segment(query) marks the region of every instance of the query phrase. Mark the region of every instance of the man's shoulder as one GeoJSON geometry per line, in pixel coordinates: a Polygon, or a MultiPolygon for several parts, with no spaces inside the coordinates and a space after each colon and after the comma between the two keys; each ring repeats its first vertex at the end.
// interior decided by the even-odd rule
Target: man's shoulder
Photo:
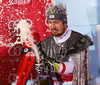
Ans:
{"type": "Polygon", "coordinates": [[[81,51],[89,47],[90,45],[93,45],[93,42],[91,39],[88,35],[82,35],[81,33],[75,31],[72,31],[71,37],[69,39],[66,43],[68,43],[66,44],[68,46],[68,49],[67,50],[71,50],[69,51],[70,53],[76,53],[81,51]],[[74,48],[72,49],[72,48],[74,48]],[[67,44],[68,44],[68,45],[67,44]],[[71,48],[71,49],[70,48],[71,48]]]}
{"type": "Polygon", "coordinates": [[[85,42],[83,43],[90,43],[88,44],[93,45],[93,41],[92,40],[88,35],[84,35],[78,32],[74,31],[72,31],[72,35],[74,39],[78,39],[75,41],[79,41],[79,40],[83,42],[81,43],[85,42]]]}
{"type": "Polygon", "coordinates": [[[78,37],[76,36],[80,37],[83,37],[84,35],[76,31],[73,31],[72,29],[72,33],[73,37],[78,37]]]}
{"type": "Polygon", "coordinates": [[[51,42],[49,41],[53,40],[53,36],[51,35],[49,36],[45,39],[41,42],[51,42]]]}

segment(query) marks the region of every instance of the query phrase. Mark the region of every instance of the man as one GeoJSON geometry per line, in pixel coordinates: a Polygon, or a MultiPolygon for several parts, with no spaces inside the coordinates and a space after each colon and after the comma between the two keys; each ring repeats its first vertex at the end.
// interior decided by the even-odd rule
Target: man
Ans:
{"type": "MultiPolygon", "coordinates": [[[[61,4],[59,4],[54,6],[50,5],[49,7],[51,8],[46,8],[46,15],[48,24],[51,31],[52,35],[51,35],[37,45],[39,48],[41,59],[41,60],[40,64],[36,64],[36,70],[40,77],[47,77],[45,76],[50,75],[50,78],[51,76],[54,83],[54,85],[89,85],[90,74],[89,63],[89,52],[88,47],[93,44],[92,40],[86,35],[85,36],[77,32],[70,30],[67,26],[66,8],[67,7],[63,8],[65,7],[61,4]]],[[[52,83],[51,85],[53,85],[52,83]]]]}

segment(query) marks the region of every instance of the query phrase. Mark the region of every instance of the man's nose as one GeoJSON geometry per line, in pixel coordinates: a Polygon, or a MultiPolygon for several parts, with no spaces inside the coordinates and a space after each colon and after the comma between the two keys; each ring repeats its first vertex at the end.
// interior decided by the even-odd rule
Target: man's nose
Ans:
{"type": "Polygon", "coordinates": [[[53,22],[52,27],[53,28],[55,28],[55,24],[53,22]]]}

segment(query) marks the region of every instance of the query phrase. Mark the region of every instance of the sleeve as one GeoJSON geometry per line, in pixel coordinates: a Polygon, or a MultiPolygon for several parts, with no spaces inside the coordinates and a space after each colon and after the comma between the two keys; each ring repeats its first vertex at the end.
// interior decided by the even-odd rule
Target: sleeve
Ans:
{"type": "Polygon", "coordinates": [[[73,85],[82,85],[80,84],[85,85],[89,85],[90,76],[90,72],[89,61],[89,48],[86,49],[76,54],[73,54],[71,57],[74,62],[75,66],[74,64],[74,68],[73,75],[74,73],[73,78],[73,85]],[[75,58],[75,56],[76,56],[76,57],[75,58]]]}
{"type": "Polygon", "coordinates": [[[58,71],[58,73],[65,74],[73,73],[74,65],[74,63],[71,58],[69,58],[69,62],[64,62],[60,63],[60,67],[58,71]]]}

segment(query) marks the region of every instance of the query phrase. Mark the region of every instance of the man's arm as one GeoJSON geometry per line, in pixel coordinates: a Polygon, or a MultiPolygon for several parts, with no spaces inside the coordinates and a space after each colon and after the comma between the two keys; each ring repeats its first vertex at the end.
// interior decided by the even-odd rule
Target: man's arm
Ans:
{"type": "Polygon", "coordinates": [[[58,62],[52,62],[49,60],[43,60],[42,58],[42,63],[38,64],[35,64],[37,73],[40,75],[47,75],[51,72],[57,72],[61,74],[68,74],[73,72],[74,66],[74,62],[72,60],[68,62],[56,63],[58,62]]]}
{"type": "Polygon", "coordinates": [[[73,73],[74,65],[74,63],[71,58],[69,58],[69,62],[64,62],[60,63],[60,67],[58,71],[57,72],[62,74],[66,74],[73,73]]]}

